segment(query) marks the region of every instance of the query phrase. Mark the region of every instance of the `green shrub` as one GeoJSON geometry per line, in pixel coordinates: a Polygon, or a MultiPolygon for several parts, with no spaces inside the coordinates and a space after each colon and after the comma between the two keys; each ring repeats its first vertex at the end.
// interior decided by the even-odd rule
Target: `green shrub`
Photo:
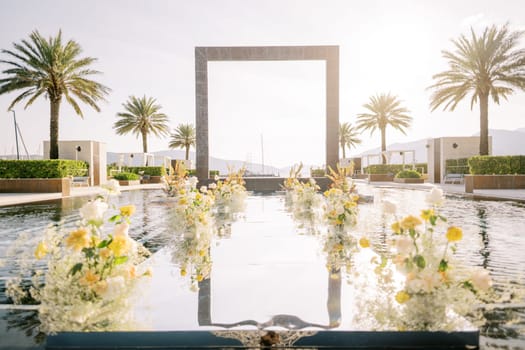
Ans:
{"type": "Polygon", "coordinates": [[[214,178],[216,175],[219,176],[219,171],[217,170],[209,170],[209,176],[210,178],[214,178]]]}
{"type": "Polygon", "coordinates": [[[398,178],[420,178],[421,176],[422,175],[418,172],[414,170],[403,170],[399,172],[398,172],[395,177],[398,178]]]}
{"type": "Polygon", "coordinates": [[[134,180],[139,180],[140,178],[141,177],[137,174],[129,172],[120,172],[122,173],[118,173],[113,176],[115,180],[129,180],[127,181],[134,180]]]}
{"type": "MultiPolygon", "coordinates": [[[[401,171],[407,169],[412,169],[412,164],[374,164],[366,167],[363,170],[365,174],[396,174],[401,171]]],[[[420,169],[424,173],[428,173],[428,167],[427,163],[417,163],[414,165],[416,169],[420,169]]]]}
{"type": "Polygon", "coordinates": [[[324,168],[310,168],[310,177],[324,177],[326,174],[326,172],[324,168]]]}
{"type": "Polygon", "coordinates": [[[162,166],[150,166],[146,167],[130,166],[125,166],[121,167],[121,172],[126,172],[145,175],[154,176],[161,176],[166,175],[166,169],[162,166]]]}
{"type": "Polygon", "coordinates": [[[0,178],[61,178],[71,176],[86,176],[88,173],[88,163],[84,161],[66,160],[62,160],[0,160],[0,178]]]}
{"type": "Polygon", "coordinates": [[[517,156],[476,156],[469,158],[468,162],[471,174],[476,175],[490,175],[494,174],[498,175],[513,174],[525,174],[525,156],[521,155],[517,156]]]}

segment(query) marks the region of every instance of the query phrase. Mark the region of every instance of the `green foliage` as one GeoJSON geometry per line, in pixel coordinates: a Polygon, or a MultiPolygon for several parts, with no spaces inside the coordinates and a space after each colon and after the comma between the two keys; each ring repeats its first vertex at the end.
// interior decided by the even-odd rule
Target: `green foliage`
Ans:
{"type": "Polygon", "coordinates": [[[457,159],[447,159],[445,163],[446,170],[446,174],[469,174],[470,172],[469,166],[468,163],[468,158],[461,158],[457,159]]]}
{"type": "Polygon", "coordinates": [[[114,175],[114,179],[119,180],[139,180],[140,178],[141,177],[137,174],[129,172],[122,172],[114,175]]]}
{"type": "Polygon", "coordinates": [[[422,175],[418,172],[414,170],[403,170],[399,172],[398,172],[395,177],[398,178],[420,178],[421,176],[422,175]]]}
{"type": "MultiPolygon", "coordinates": [[[[367,166],[363,169],[364,173],[369,174],[396,174],[405,169],[410,170],[412,169],[411,165],[393,164],[375,164],[367,166]]],[[[416,169],[421,169],[423,173],[427,173],[427,163],[416,163],[415,166],[416,169]]]]}
{"type": "Polygon", "coordinates": [[[475,156],[468,159],[468,163],[470,168],[470,173],[474,175],[490,175],[494,174],[498,175],[513,174],[525,174],[525,156],[520,155],[518,156],[475,156]]]}
{"type": "Polygon", "coordinates": [[[313,177],[324,177],[326,174],[326,172],[324,168],[310,168],[310,176],[313,177]]]}
{"type": "Polygon", "coordinates": [[[212,178],[217,175],[218,177],[219,175],[219,171],[217,170],[209,170],[209,177],[212,178]]]}
{"type": "MultiPolygon", "coordinates": [[[[209,178],[213,178],[217,175],[218,177],[220,173],[219,170],[209,170],[209,178]]],[[[197,169],[188,169],[187,172],[188,176],[195,176],[197,175],[196,170],[197,169]]]]}
{"type": "Polygon", "coordinates": [[[122,172],[128,172],[138,174],[153,176],[161,176],[166,175],[166,170],[164,167],[160,166],[153,166],[143,167],[133,166],[127,167],[129,166],[125,166],[121,167],[122,172]]]}
{"type": "Polygon", "coordinates": [[[88,165],[85,161],[65,160],[0,160],[0,178],[61,178],[71,176],[85,176],[88,172],[88,165]]]}

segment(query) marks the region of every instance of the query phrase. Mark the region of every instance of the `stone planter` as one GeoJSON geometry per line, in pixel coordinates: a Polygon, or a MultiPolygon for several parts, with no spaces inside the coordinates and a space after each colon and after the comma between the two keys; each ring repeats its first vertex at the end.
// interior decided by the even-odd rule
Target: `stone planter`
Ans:
{"type": "Polygon", "coordinates": [[[424,179],[422,178],[394,178],[394,182],[398,183],[402,183],[415,184],[424,183],[424,179]]]}
{"type": "Polygon", "coordinates": [[[161,183],[162,176],[150,176],[150,177],[141,179],[140,181],[142,184],[146,184],[161,183]]]}
{"type": "Polygon", "coordinates": [[[465,193],[473,193],[473,189],[525,189],[525,175],[465,175],[464,179],[465,185],[465,193]]]}
{"type": "Polygon", "coordinates": [[[386,174],[369,174],[368,177],[368,181],[371,182],[392,182],[394,178],[394,175],[386,174]]]}
{"type": "Polygon", "coordinates": [[[0,179],[0,193],[54,193],[58,192],[65,196],[70,196],[71,192],[71,178],[25,178],[23,179],[0,179]]]}
{"type": "Polygon", "coordinates": [[[136,185],[140,185],[140,180],[119,180],[119,185],[122,186],[136,185]]]}

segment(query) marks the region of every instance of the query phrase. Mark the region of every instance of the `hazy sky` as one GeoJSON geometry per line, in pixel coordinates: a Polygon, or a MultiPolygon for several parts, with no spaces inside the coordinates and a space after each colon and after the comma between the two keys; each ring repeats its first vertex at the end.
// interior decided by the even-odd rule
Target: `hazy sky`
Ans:
{"type": "MultiPolygon", "coordinates": [[[[112,127],[123,104],[130,95],[155,97],[169,117],[172,129],[180,123],[195,122],[194,46],[321,45],[340,45],[340,121],[354,122],[371,95],[382,92],[390,92],[399,96],[415,120],[406,135],[387,129],[387,144],[441,136],[470,136],[479,130],[479,110],[470,111],[468,102],[462,103],[455,112],[429,111],[429,87],[432,75],[447,67],[440,50],[452,48],[451,39],[474,28],[479,31],[487,25],[509,23],[513,29],[525,29],[525,13],[522,0],[497,2],[492,0],[454,1],[293,1],[289,0],[127,1],[52,1],[0,0],[0,48],[9,49],[36,29],[47,38],[62,29],[64,39],[74,39],[83,47],[83,55],[99,58],[94,67],[104,73],[95,79],[113,89],[106,102],[101,103],[101,114],[83,105],[84,121],[75,115],[69,105],[61,104],[60,140],[95,140],[105,142],[109,152],[138,152],[142,150],[141,141],[132,135],[116,136],[112,127]]],[[[296,62],[214,62],[209,64],[210,155],[222,158],[261,161],[261,135],[263,135],[265,163],[282,166],[301,161],[320,165],[324,163],[325,145],[325,86],[324,61],[296,62]]],[[[42,141],[49,138],[49,102],[42,98],[24,111],[21,104],[14,109],[29,153],[42,153],[42,141]]],[[[489,128],[513,130],[525,126],[525,92],[518,91],[500,106],[489,105],[489,128]]],[[[12,114],[5,111],[15,94],[0,96],[0,155],[15,153],[15,146],[12,114]]],[[[362,134],[363,144],[349,154],[356,154],[380,144],[380,134],[362,134]]],[[[167,150],[168,138],[158,139],[151,136],[149,140],[149,151],[167,150]]]]}

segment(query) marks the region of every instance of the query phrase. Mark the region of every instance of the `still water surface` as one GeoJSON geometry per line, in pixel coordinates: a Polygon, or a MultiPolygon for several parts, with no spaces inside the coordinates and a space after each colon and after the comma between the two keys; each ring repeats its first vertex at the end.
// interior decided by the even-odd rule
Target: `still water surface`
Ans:
{"type": "MultiPolygon", "coordinates": [[[[525,348],[525,245],[525,206],[512,202],[472,201],[456,197],[448,197],[442,212],[451,222],[463,228],[464,236],[461,246],[460,257],[472,265],[482,266],[491,272],[498,295],[507,295],[511,302],[493,305],[484,313],[487,321],[480,331],[482,335],[480,342],[482,349],[521,349],[525,348]]],[[[73,227],[79,218],[78,209],[85,203],[85,198],[73,198],[58,202],[33,204],[0,208],[0,259],[4,258],[9,245],[22,233],[38,237],[48,223],[62,221],[66,227],[73,227]]],[[[161,250],[168,242],[171,232],[167,218],[169,209],[163,192],[154,190],[124,192],[120,197],[111,199],[116,206],[133,203],[138,209],[132,220],[130,234],[153,252],[161,250]]],[[[41,346],[44,336],[37,333],[38,318],[34,310],[10,309],[10,302],[5,295],[5,279],[18,273],[14,261],[6,261],[0,269],[0,348],[10,348],[14,346],[29,348],[41,346]]],[[[385,227],[391,222],[382,214],[379,203],[384,199],[396,201],[401,215],[412,213],[417,214],[424,205],[425,192],[390,188],[362,187],[359,192],[374,196],[374,202],[360,205],[359,230],[365,230],[378,250],[386,243],[385,227]]],[[[237,224],[238,228],[249,227],[277,218],[282,221],[271,234],[279,234],[279,225],[290,226],[291,219],[286,222],[283,196],[256,196],[248,198],[248,208],[245,219],[237,224]],[[275,205],[282,202],[282,206],[275,205]]],[[[250,250],[257,249],[242,235],[233,234],[229,242],[223,243],[245,248],[244,255],[249,256],[250,250]]],[[[252,271],[258,271],[258,265],[250,264],[252,271]]],[[[214,275],[216,279],[220,279],[221,274],[218,270],[214,275]]],[[[326,304],[326,299],[319,304],[322,309],[326,304]]],[[[273,250],[266,255],[273,256],[277,250],[273,250]]],[[[193,299],[198,299],[197,292],[193,292],[193,299]]],[[[309,237],[301,240],[307,245],[309,237]]],[[[226,323],[234,320],[224,319],[220,321],[226,323]]],[[[224,313],[226,318],[234,314],[224,313]]],[[[291,234],[286,239],[294,239],[291,234]]]]}

